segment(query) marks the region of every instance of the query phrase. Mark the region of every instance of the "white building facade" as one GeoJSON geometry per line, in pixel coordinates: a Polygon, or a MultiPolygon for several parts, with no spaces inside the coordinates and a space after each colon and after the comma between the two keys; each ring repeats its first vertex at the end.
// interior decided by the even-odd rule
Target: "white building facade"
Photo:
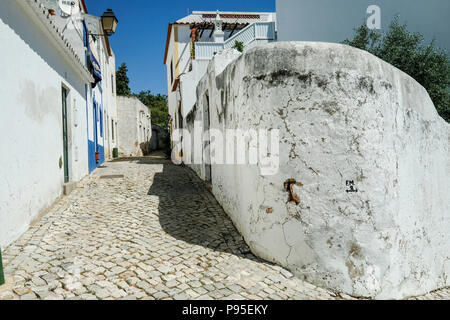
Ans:
{"type": "Polygon", "coordinates": [[[150,142],[152,137],[152,132],[151,113],[149,108],[145,105],[136,97],[117,96],[117,102],[119,119],[118,132],[118,138],[120,142],[119,147],[119,156],[128,157],[147,155],[151,150],[150,142]]]}
{"type": "Polygon", "coordinates": [[[34,1],[20,1],[6,0],[0,2],[0,43],[9,44],[0,50],[0,97],[2,113],[0,120],[1,139],[0,148],[11,156],[0,158],[1,175],[0,184],[0,245],[4,246],[16,239],[27,229],[30,223],[62,193],[64,182],[78,181],[88,173],[86,111],[86,90],[93,78],[84,65],[84,58],[78,55],[75,48],[83,47],[82,38],[77,42],[70,42],[56,30],[51,17],[46,14],[42,5],[34,1]]]}
{"type": "Polygon", "coordinates": [[[399,299],[420,295],[449,286],[450,203],[448,174],[450,166],[450,125],[439,116],[426,90],[410,76],[367,52],[346,45],[314,42],[279,42],[260,46],[241,55],[236,52],[223,52],[216,55],[196,88],[196,105],[186,118],[185,128],[190,134],[183,134],[183,161],[211,186],[212,193],[233,221],[255,255],[289,269],[298,277],[316,285],[358,297],[382,299],[399,299]],[[252,143],[259,146],[256,150],[258,162],[241,164],[224,163],[222,159],[234,158],[234,148],[256,154],[249,148],[252,143]],[[228,138],[228,130],[259,133],[251,141],[228,138]],[[206,143],[195,143],[197,122],[203,124],[200,133],[206,143]],[[203,162],[195,162],[196,154],[203,155],[203,162]],[[261,140],[261,131],[266,133],[267,141],[261,140]]]}
{"type": "Polygon", "coordinates": [[[216,53],[234,47],[237,41],[242,44],[245,51],[258,45],[276,40],[276,14],[261,12],[224,12],[194,11],[191,15],[169,24],[166,45],[164,61],[167,73],[168,99],[170,122],[170,131],[183,127],[183,119],[191,110],[195,103],[195,89],[199,81],[205,73],[209,62],[216,53]]]}
{"type": "MultiPolygon", "coordinates": [[[[4,247],[16,239],[62,194],[66,187],[79,181],[90,172],[89,136],[92,131],[89,120],[92,109],[94,95],[101,101],[108,118],[117,121],[114,90],[112,88],[114,81],[114,57],[105,38],[101,39],[102,46],[108,54],[98,55],[101,62],[101,73],[107,75],[108,79],[101,82],[93,89],[96,79],[88,63],[86,41],[90,32],[86,24],[87,9],[83,0],[75,1],[76,15],[68,15],[60,11],[57,0],[31,1],[2,0],[0,4],[0,43],[5,44],[0,51],[0,99],[2,114],[0,118],[0,148],[9,155],[0,158],[0,246],[4,247]],[[94,90],[99,90],[106,94],[98,93],[94,90]]],[[[114,146],[112,139],[109,145],[114,146]]]]}

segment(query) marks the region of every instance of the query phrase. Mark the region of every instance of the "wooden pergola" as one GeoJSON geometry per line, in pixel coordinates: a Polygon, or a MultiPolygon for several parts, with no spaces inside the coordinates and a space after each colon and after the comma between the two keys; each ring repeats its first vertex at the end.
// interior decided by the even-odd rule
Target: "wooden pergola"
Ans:
{"type": "MultiPolygon", "coordinates": [[[[211,38],[214,32],[215,28],[215,24],[212,22],[205,21],[203,22],[190,23],[190,29],[194,31],[195,30],[197,36],[201,38],[206,30],[207,31],[211,30],[210,31],[209,37],[211,38]]],[[[241,30],[249,25],[251,23],[240,23],[237,22],[233,23],[223,23],[222,29],[224,32],[227,31],[231,31],[230,37],[237,31],[241,30]]],[[[192,37],[193,31],[192,33],[191,31],[191,39],[192,37]]]]}

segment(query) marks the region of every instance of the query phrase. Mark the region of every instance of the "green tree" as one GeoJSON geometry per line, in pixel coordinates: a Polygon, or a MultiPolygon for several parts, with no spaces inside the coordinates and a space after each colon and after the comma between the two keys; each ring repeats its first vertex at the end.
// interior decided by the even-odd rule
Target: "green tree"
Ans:
{"type": "Polygon", "coordinates": [[[130,96],[131,94],[131,90],[129,86],[130,81],[127,74],[128,70],[126,63],[122,63],[120,67],[118,69],[116,73],[116,86],[117,94],[123,96],[130,96]]]}
{"type": "Polygon", "coordinates": [[[435,46],[434,40],[426,46],[424,43],[424,38],[421,34],[409,32],[406,24],[400,24],[397,16],[391,23],[386,33],[382,33],[371,30],[364,24],[355,30],[355,37],[351,40],[346,39],[343,43],[365,50],[375,55],[410,75],[424,87],[428,92],[436,107],[438,112],[446,121],[450,122],[450,63],[448,57],[447,52],[435,46]]]}
{"type": "Polygon", "coordinates": [[[164,128],[168,128],[169,121],[168,106],[167,96],[159,94],[157,95],[153,95],[150,90],[142,91],[138,94],[134,94],[141,102],[149,108],[151,112],[152,122],[161,126],[164,128]]]}

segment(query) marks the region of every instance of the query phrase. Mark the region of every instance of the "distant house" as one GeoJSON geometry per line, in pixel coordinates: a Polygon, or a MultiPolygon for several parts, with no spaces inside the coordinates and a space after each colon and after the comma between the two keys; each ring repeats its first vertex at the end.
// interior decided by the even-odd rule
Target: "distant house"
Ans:
{"type": "Polygon", "coordinates": [[[199,81],[203,76],[210,61],[216,53],[232,48],[238,41],[244,45],[244,51],[263,43],[271,42],[276,40],[276,14],[265,12],[224,12],[194,11],[191,15],[169,24],[166,45],[164,61],[167,73],[168,99],[171,131],[182,127],[184,117],[189,113],[196,101],[195,89],[199,81]]]}
{"type": "Polygon", "coordinates": [[[118,124],[118,138],[120,142],[118,146],[120,156],[125,157],[141,156],[146,155],[151,151],[150,144],[152,134],[151,113],[148,107],[141,102],[138,98],[132,97],[118,96],[117,99],[118,115],[119,119],[118,124]]]}

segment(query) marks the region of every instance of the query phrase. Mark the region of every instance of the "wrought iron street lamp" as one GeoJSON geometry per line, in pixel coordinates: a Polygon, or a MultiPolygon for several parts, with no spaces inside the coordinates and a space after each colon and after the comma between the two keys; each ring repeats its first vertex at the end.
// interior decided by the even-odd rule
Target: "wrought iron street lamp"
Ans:
{"type": "Polygon", "coordinates": [[[105,32],[108,36],[112,35],[115,33],[118,22],[118,20],[111,8],[104,12],[104,13],[101,18],[103,28],[105,32]]]}
{"type": "Polygon", "coordinates": [[[103,30],[104,30],[104,34],[94,34],[90,33],[90,35],[95,36],[106,36],[104,35],[110,36],[114,34],[116,30],[118,24],[118,20],[111,8],[106,10],[101,17],[101,21],[103,30]]]}

